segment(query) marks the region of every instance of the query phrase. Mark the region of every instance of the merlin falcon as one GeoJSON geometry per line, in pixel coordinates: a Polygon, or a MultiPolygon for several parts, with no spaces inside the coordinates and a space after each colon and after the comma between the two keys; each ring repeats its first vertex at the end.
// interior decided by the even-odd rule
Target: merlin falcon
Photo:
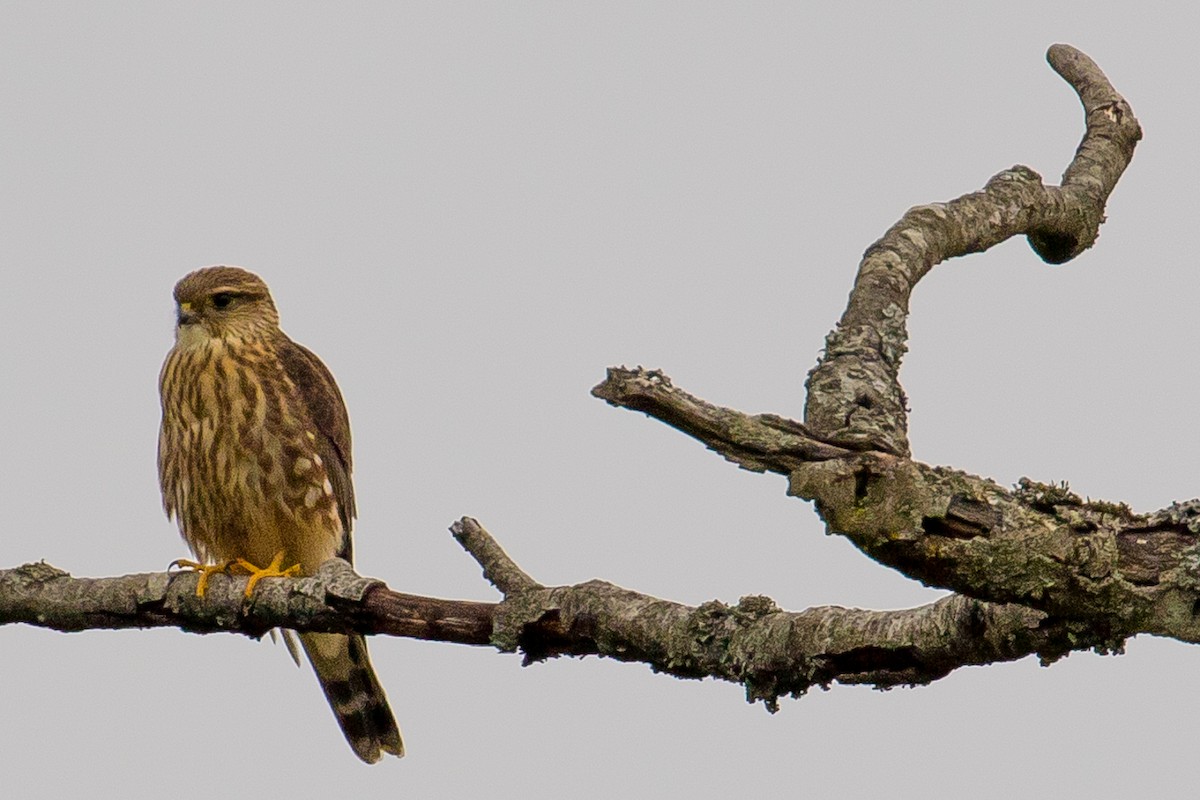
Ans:
{"type": "MultiPolygon", "coordinates": [[[[178,312],[174,343],[160,374],[162,417],[158,451],[159,474],[165,511],[175,521],[198,562],[181,562],[201,572],[197,592],[203,594],[210,573],[237,570],[251,574],[247,597],[260,577],[313,574],[321,563],[336,556],[352,562],[351,526],[356,513],[351,473],[351,446],[348,414],[333,376],[317,356],[280,331],[278,313],[264,281],[238,266],[213,266],[188,273],[173,289],[178,312]]],[[[373,764],[385,753],[403,756],[402,738],[383,690],[370,663],[364,636],[301,632],[298,637],[349,744],[360,759],[373,764]]]]}

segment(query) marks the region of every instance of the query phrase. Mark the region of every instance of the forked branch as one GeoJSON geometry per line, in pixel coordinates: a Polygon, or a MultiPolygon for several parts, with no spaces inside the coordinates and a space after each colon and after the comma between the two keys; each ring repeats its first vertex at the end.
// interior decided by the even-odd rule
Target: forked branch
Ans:
{"type": "Polygon", "coordinates": [[[1035,172],[1020,165],[992,177],[982,190],[945,203],[913,208],[864,254],[846,310],[809,380],[804,424],[772,415],[751,415],[707,403],[674,386],[662,372],[613,368],[592,393],[612,404],[648,414],[690,435],[744,468],[787,475],[791,494],[812,501],[831,532],[846,536],[871,557],[929,585],[949,589],[980,601],[1018,604],[1059,618],[1085,622],[1091,635],[1083,639],[1114,647],[1125,637],[1143,631],[1200,642],[1200,561],[1193,504],[1138,516],[1122,504],[1084,501],[1065,488],[1026,481],[1010,490],[984,478],[910,460],[905,397],[897,376],[906,345],[909,298],[917,282],[942,260],[988,249],[1014,235],[1026,235],[1038,256],[1054,264],[1071,259],[1095,242],[1107,199],[1129,161],[1142,132],[1130,108],[1091,59],[1066,45],[1055,45],[1047,55],[1052,67],[1077,91],[1086,112],[1086,133],[1059,187],[1045,186],[1035,172]]]}

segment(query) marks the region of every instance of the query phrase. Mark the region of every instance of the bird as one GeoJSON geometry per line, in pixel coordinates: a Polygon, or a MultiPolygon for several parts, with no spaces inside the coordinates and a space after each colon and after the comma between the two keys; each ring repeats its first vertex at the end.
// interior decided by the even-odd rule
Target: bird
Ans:
{"type": "MultiPolygon", "coordinates": [[[[223,265],[200,268],[179,279],[172,291],[176,305],[175,343],[165,358],[159,380],[162,416],[158,446],[158,466],[163,505],[197,560],[176,562],[200,572],[196,593],[203,595],[210,574],[239,569],[251,574],[246,597],[263,577],[313,574],[321,563],[336,556],[352,563],[352,524],[356,514],[348,411],[331,372],[313,352],[289,338],[279,327],[279,315],[265,281],[241,267],[223,265]]],[[[365,638],[358,634],[299,633],[300,642],[351,749],[366,763],[378,762],[384,753],[403,757],[404,748],[399,728],[369,658],[365,638]]],[[[283,632],[294,654],[290,631],[283,632]]]]}

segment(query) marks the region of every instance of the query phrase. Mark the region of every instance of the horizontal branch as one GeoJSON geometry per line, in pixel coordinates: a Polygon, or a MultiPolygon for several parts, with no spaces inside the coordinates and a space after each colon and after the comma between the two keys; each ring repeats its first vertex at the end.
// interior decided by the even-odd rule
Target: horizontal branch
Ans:
{"type": "Polygon", "coordinates": [[[382,581],[358,576],[346,562],[336,558],[323,564],[313,577],[261,580],[250,598],[244,596],[248,577],[218,574],[210,577],[204,597],[196,596],[198,576],[192,572],[135,574],[103,578],[76,578],[46,563],[31,563],[14,569],[0,570],[0,623],[24,623],[66,632],[87,630],[172,627],[195,633],[233,632],[257,638],[275,628],[325,632],[364,632],[475,645],[489,645],[495,604],[423,597],[391,591],[382,581]]]}
{"type": "Polygon", "coordinates": [[[467,517],[453,525],[452,533],[493,579],[507,587],[500,603],[436,599],[394,592],[376,579],[360,577],[344,560],[330,560],[312,577],[261,580],[251,598],[244,598],[245,576],[213,575],[203,598],[197,596],[194,573],[151,573],[109,578],[75,578],[49,564],[37,563],[0,571],[0,624],[19,622],[62,631],[123,628],[174,627],[195,633],[230,632],[259,637],[273,628],[389,635],[481,646],[522,653],[526,664],[552,657],[594,655],[649,665],[653,670],[684,678],[713,677],[744,685],[749,700],[762,700],[773,710],[779,698],[836,682],[880,686],[929,683],[962,666],[1008,661],[1036,653],[1046,662],[1074,649],[1109,646],[1105,641],[1089,638],[1085,626],[1051,618],[1027,608],[987,604],[957,596],[905,611],[872,611],[826,606],[799,612],[780,611],[768,597],[750,596],[731,606],[715,601],[692,607],[624,589],[602,581],[548,588],[527,577],[477,522],[467,517]]]}

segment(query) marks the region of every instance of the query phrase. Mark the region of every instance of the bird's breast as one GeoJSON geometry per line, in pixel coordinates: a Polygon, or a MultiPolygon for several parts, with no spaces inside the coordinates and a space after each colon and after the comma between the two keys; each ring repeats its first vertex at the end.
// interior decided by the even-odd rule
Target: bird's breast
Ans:
{"type": "Polygon", "coordinates": [[[342,530],[332,491],[307,414],[291,382],[268,353],[215,346],[176,348],[167,358],[161,380],[163,418],[160,436],[160,475],[167,511],[175,516],[185,539],[199,557],[214,560],[245,558],[257,564],[267,563],[282,549],[297,561],[322,560],[334,554],[342,530]]]}

